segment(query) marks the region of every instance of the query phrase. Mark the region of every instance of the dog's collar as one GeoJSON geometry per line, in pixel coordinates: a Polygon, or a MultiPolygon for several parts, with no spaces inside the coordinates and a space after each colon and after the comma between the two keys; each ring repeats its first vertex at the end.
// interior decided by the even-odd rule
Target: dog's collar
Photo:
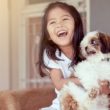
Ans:
{"type": "Polygon", "coordinates": [[[110,58],[109,57],[107,58],[102,59],[102,61],[110,61],[110,58]]]}

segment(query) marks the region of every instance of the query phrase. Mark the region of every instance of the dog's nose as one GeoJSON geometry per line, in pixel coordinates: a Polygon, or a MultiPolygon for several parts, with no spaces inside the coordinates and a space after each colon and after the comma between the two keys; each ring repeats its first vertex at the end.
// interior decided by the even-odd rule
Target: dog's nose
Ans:
{"type": "Polygon", "coordinates": [[[88,48],[88,47],[87,45],[85,48],[86,52],[88,48]]]}

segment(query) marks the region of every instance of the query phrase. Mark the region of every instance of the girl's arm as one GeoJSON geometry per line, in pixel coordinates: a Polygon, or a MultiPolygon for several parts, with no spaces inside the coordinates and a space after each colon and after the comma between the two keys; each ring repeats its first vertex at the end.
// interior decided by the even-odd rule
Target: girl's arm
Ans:
{"type": "Polygon", "coordinates": [[[69,82],[70,81],[71,81],[76,84],[76,85],[81,86],[79,79],[75,77],[72,77],[64,79],[64,76],[63,78],[62,73],[60,69],[51,69],[50,72],[50,76],[54,85],[57,90],[60,90],[63,86],[65,84],[69,82]]]}

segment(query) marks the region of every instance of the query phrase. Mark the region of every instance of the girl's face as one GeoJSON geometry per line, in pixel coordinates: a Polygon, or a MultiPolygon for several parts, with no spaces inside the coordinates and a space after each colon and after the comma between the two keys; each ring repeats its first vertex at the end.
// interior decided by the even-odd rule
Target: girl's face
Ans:
{"type": "Polygon", "coordinates": [[[75,29],[74,25],[74,23],[75,25],[74,20],[70,13],[65,10],[58,7],[57,7],[53,9],[49,12],[47,20],[47,30],[50,36],[50,40],[51,40],[60,47],[69,46],[73,45],[72,44],[72,41],[74,33],[74,27],[75,29]]]}

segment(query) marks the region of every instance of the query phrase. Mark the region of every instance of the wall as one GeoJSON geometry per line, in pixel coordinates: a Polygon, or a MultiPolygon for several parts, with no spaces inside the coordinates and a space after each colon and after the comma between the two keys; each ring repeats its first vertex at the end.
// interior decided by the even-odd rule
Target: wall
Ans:
{"type": "MultiPolygon", "coordinates": [[[[24,1],[26,0],[10,0],[9,4],[10,7],[8,9],[8,2],[9,0],[0,0],[0,90],[3,89],[10,89],[11,86],[13,89],[17,89],[19,84],[19,75],[23,73],[21,73],[19,68],[25,68],[21,65],[26,65],[24,64],[19,64],[20,60],[25,63],[27,63],[23,61],[25,57],[25,53],[24,56],[20,56],[20,53],[23,52],[21,47],[24,47],[21,45],[24,45],[23,42],[18,42],[20,41],[24,41],[23,35],[20,35],[20,33],[22,26],[21,22],[22,20],[22,9],[23,11],[26,6],[24,5],[24,1]],[[20,40],[21,39],[23,40],[20,40]]],[[[110,16],[109,12],[110,8],[110,0],[87,0],[89,5],[87,6],[89,7],[88,14],[88,23],[89,25],[88,30],[92,31],[93,30],[101,30],[110,33],[110,26],[109,24],[110,16]]],[[[23,50],[27,51],[26,50],[25,47],[23,50]]],[[[25,74],[25,71],[24,72],[25,74]]]]}
{"type": "Polygon", "coordinates": [[[20,37],[21,38],[23,38],[23,37],[20,32],[21,28],[22,28],[21,23],[22,18],[21,14],[22,16],[22,11],[20,10],[23,10],[24,6],[23,7],[25,0],[10,0],[10,5],[9,3],[10,7],[10,20],[11,18],[10,22],[11,26],[11,32],[10,30],[11,36],[11,83],[12,89],[18,89],[19,81],[19,60],[20,58],[19,53],[19,49],[22,49],[20,48],[22,44],[23,43],[19,42],[20,37]]]}
{"type": "Polygon", "coordinates": [[[110,0],[90,0],[90,29],[91,31],[96,30],[100,30],[105,32],[110,33],[110,0]]]}
{"type": "Polygon", "coordinates": [[[8,9],[9,11],[8,6],[8,0],[0,0],[0,90],[7,89],[11,88],[10,87],[10,40],[9,35],[10,37],[9,32],[9,14],[8,9]]]}

